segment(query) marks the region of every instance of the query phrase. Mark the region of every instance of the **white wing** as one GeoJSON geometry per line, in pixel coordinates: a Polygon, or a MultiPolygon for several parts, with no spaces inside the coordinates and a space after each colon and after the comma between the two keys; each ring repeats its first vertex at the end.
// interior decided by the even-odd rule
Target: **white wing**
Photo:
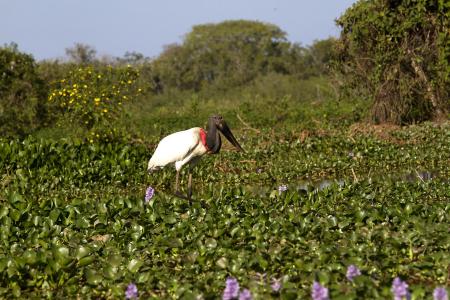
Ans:
{"type": "Polygon", "coordinates": [[[163,138],[159,143],[155,151],[148,164],[148,170],[153,170],[161,168],[171,163],[182,162],[179,166],[175,166],[179,169],[186,163],[194,157],[203,154],[196,151],[199,144],[203,147],[200,140],[199,133],[199,128],[192,128],[187,130],[174,133],[163,138]]]}

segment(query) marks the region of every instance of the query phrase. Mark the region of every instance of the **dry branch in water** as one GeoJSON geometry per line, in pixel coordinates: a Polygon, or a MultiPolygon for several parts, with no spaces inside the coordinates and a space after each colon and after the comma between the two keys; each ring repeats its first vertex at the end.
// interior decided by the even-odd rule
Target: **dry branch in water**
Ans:
{"type": "Polygon", "coordinates": [[[246,129],[249,129],[259,134],[260,132],[261,131],[252,127],[241,118],[239,114],[236,114],[236,115],[240,122],[244,125],[246,129]]]}

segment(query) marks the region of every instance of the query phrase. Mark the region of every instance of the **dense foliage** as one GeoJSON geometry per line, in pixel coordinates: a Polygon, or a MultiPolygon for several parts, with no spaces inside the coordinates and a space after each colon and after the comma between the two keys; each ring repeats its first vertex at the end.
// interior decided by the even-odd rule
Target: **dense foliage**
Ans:
{"type": "Polygon", "coordinates": [[[373,103],[372,117],[375,122],[389,122],[400,124],[416,122],[443,116],[450,108],[450,31],[450,1],[418,0],[399,1],[395,0],[360,0],[349,9],[337,21],[342,29],[339,46],[337,68],[344,77],[342,82],[353,95],[362,94],[373,103]]]}
{"type": "Polygon", "coordinates": [[[94,138],[107,138],[115,135],[116,128],[111,125],[118,119],[123,111],[123,103],[128,102],[137,95],[141,91],[136,86],[136,80],[139,74],[136,70],[130,67],[117,67],[113,68],[110,66],[101,68],[81,67],[68,73],[66,77],[52,84],[52,89],[49,95],[49,101],[57,106],[61,112],[64,122],[74,122],[90,131],[90,139],[94,138]]]}
{"type": "MultiPolygon", "coordinates": [[[[270,128],[262,133],[246,133],[233,126],[246,152],[242,154],[225,150],[218,156],[207,157],[194,170],[195,199],[192,205],[171,195],[174,173],[172,167],[147,176],[144,169],[152,150],[143,144],[37,140],[0,141],[1,207],[0,281],[5,283],[0,289],[0,295],[7,297],[39,298],[43,297],[122,298],[128,283],[135,282],[141,298],[193,298],[201,294],[206,299],[216,299],[222,294],[227,276],[233,276],[258,299],[276,298],[291,299],[309,297],[312,281],[318,280],[330,289],[332,299],[386,299],[391,297],[390,286],[393,278],[399,276],[409,282],[414,299],[429,298],[434,287],[446,284],[450,245],[448,235],[450,189],[446,181],[449,175],[450,131],[448,126],[427,125],[400,130],[393,130],[379,138],[352,130],[346,131],[313,132],[305,136],[295,132],[270,133],[270,128]],[[355,263],[363,272],[352,283],[345,278],[346,267],[355,263]],[[305,187],[304,180],[330,178],[330,186],[317,191],[311,180],[305,187]],[[414,171],[434,169],[434,180],[418,179],[414,171]],[[155,187],[156,195],[147,203],[143,200],[147,185],[155,187]],[[283,284],[280,292],[273,292],[270,285],[275,278],[283,284]],[[404,172],[412,172],[414,180],[404,176],[404,172]],[[287,190],[277,188],[285,184],[287,190]]],[[[155,136],[147,141],[152,146],[159,138],[155,136]]]]}
{"type": "Polygon", "coordinates": [[[0,131],[2,136],[23,136],[31,132],[40,126],[44,125],[47,120],[46,105],[46,85],[39,77],[36,70],[36,64],[32,56],[19,52],[16,45],[12,45],[0,47],[0,131]]]}

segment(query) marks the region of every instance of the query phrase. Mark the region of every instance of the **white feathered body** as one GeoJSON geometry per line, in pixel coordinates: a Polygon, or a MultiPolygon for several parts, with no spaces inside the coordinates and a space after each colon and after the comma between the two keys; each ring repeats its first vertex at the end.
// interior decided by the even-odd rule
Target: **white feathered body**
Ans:
{"type": "Polygon", "coordinates": [[[163,138],[158,145],[148,164],[148,172],[162,168],[167,165],[174,163],[177,171],[178,171],[186,164],[190,162],[194,163],[203,155],[208,152],[208,149],[203,145],[200,134],[203,129],[199,127],[195,127],[190,129],[171,134],[163,138]]]}

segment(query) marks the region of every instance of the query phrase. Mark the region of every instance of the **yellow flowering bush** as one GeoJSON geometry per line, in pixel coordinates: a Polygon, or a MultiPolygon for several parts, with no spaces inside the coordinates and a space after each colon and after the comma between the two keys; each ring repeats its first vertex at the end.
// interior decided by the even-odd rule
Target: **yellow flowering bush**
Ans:
{"type": "Polygon", "coordinates": [[[62,113],[65,121],[76,122],[89,131],[89,138],[100,138],[99,131],[103,136],[114,134],[113,124],[123,110],[123,104],[129,101],[135,97],[141,92],[136,83],[140,73],[135,69],[129,66],[125,67],[115,67],[109,66],[98,68],[89,66],[85,67],[80,67],[68,73],[67,77],[53,83],[53,88],[49,95],[49,101],[58,107],[62,113]]]}

